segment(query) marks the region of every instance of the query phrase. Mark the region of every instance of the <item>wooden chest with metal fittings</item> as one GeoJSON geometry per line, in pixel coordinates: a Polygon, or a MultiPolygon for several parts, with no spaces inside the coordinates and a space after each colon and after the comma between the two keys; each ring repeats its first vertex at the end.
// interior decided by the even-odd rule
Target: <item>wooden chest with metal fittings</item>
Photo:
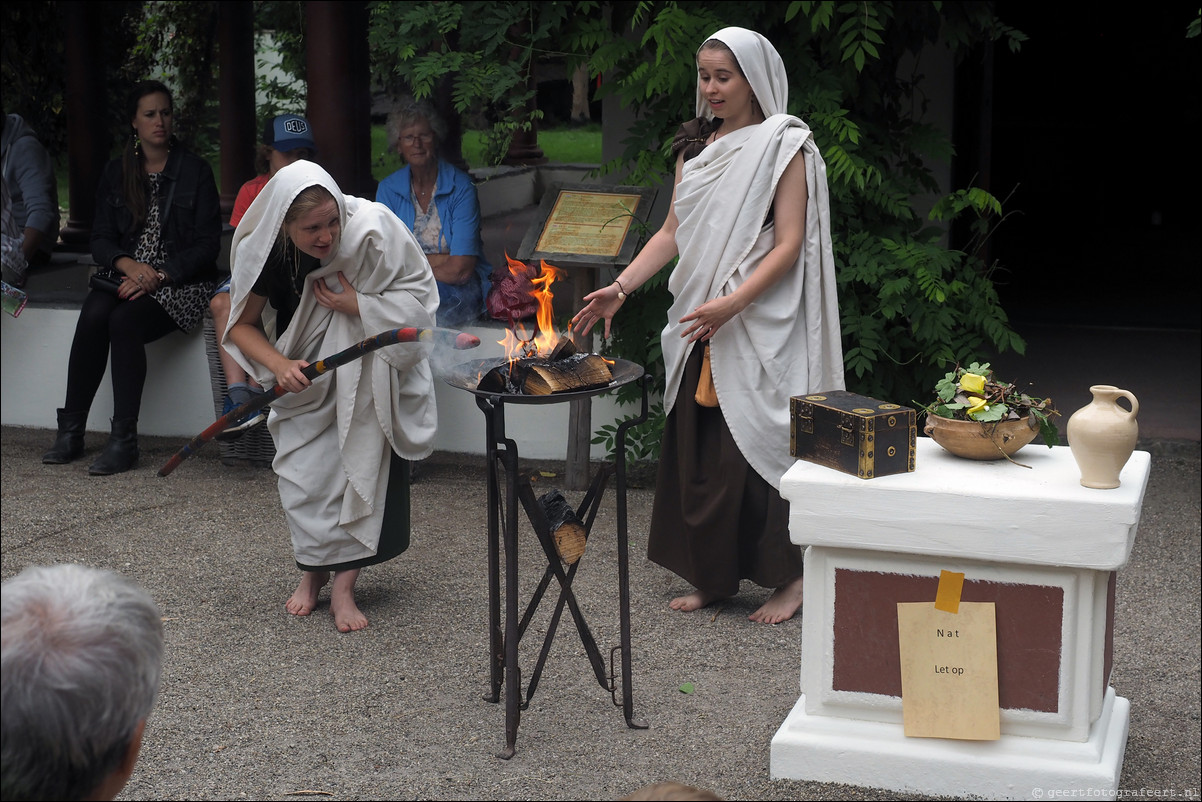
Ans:
{"type": "Polygon", "coordinates": [[[911,408],[840,390],[792,397],[790,401],[791,417],[790,452],[792,456],[866,479],[915,470],[916,412],[911,408]]]}

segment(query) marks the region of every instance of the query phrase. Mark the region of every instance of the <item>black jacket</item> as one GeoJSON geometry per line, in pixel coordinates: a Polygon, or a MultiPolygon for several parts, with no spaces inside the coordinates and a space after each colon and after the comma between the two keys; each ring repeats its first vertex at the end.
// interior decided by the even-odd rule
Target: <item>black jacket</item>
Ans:
{"type": "MultiPolygon", "coordinates": [[[[173,285],[218,279],[217,261],[219,252],[222,223],[218,193],[211,167],[200,157],[177,146],[171,150],[165,168],[159,219],[164,221],[162,233],[166,263],[163,267],[173,285]]],[[[142,230],[134,229],[132,214],[124,202],[121,158],[107,163],[97,191],[96,213],[90,240],[93,258],[97,264],[113,268],[120,256],[134,256],[142,230]]]]}

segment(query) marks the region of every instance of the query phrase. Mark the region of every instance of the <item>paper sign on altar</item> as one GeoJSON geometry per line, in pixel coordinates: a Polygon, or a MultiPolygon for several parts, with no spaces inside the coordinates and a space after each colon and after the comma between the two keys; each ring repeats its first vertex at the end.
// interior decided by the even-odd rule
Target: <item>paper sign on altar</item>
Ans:
{"type": "Polygon", "coordinates": [[[998,691],[995,603],[960,602],[956,613],[938,609],[934,602],[897,603],[904,730],[905,736],[976,740],[995,740],[1000,738],[1000,714],[998,691]]]}

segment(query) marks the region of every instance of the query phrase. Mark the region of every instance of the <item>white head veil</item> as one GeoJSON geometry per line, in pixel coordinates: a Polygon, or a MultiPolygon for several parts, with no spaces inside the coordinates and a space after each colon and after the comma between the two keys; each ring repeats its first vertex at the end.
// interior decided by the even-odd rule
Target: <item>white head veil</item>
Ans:
{"type": "MultiPolygon", "coordinates": [[[[782,58],[772,44],[760,33],[739,27],[727,27],[716,32],[705,41],[718,40],[725,44],[733,53],[740,69],[748,81],[765,117],[787,113],[788,80],[782,58]]],[[[696,97],[696,115],[708,119],[714,117],[698,83],[696,97]]]]}
{"type": "Polygon", "coordinates": [[[279,170],[257,195],[236,229],[230,252],[241,257],[243,262],[250,261],[254,263],[256,277],[273,248],[283,226],[285,216],[298,195],[311,186],[318,185],[326,189],[337,202],[342,230],[347,226],[347,207],[345,197],[332,176],[318,164],[307,160],[299,160],[279,170]]]}

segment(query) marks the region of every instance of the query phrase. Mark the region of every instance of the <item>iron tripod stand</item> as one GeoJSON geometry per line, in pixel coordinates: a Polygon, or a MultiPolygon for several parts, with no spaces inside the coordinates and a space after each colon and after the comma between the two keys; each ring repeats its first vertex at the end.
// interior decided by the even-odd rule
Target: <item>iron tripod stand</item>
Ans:
{"type": "MultiPolygon", "coordinates": [[[[598,683],[609,692],[615,706],[621,706],[628,727],[644,730],[648,725],[633,718],[625,449],[626,431],[647,419],[649,375],[639,375],[642,391],[641,414],[620,423],[615,436],[615,460],[598,468],[576,513],[590,534],[609,476],[615,476],[616,525],[619,596],[620,645],[611,649],[609,671],[581,611],[571,586],[580,563],[576,561],[565,571],[558,554],[546,515],[536,499],[528,477],[519,475],[519,458],[516,443],[506,437],[504,409],[507,396],[477,393],[477,404],[486,416],[488,479],[488,545],[490,661],[490,692],[484,699],[497,703],[504,683],[506,745],[498,757],[509,760],[514,754],[520,717],[535,692],[565,605],[569,609],[598,683]],[[546,569],[520,620],[518,616],[518,503],[525,511],[547,559],[546,569]],[[521,675],[518,660],[518,645],[553,578],[561,590],[524,698],[521,700],[521,675]],[[502,631],[500,608],[500,548],[503,535],[505,558],[505,623],[502,631]],[[621,659],[620,679],[621,701],[617,700],[619,676],[612,666],[617,653],[621,659]]],[[[578,398],[583,392],[565,394],[578,398]]]]}

